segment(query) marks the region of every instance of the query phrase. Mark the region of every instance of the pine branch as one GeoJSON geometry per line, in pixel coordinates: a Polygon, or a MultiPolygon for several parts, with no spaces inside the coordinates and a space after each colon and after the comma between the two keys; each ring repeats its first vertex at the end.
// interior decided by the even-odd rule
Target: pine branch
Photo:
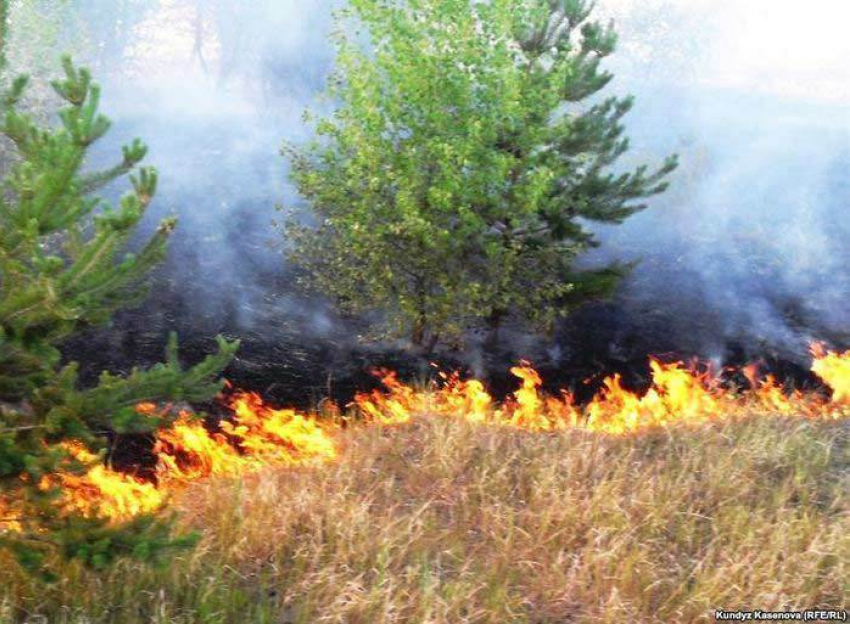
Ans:
{"type": "Polygon", "coordinates": [[[93,175],[79,172],[89,147],[109,130],[110,122],[98,112],[100,91],[88,72],[63,59],[64,78],[52,84],[67,105],[59,112],[61,127],[44,129],[16,108],[26,80],[18,79],[6,97],[0,130],[17,148],[19,161],[3,182],[10,193],[0,199],[0,483],[13,501],[14,513],[24,530],[0,534],[0,544],[12,549],[21,565],[35,573],[46,574],[48,556],[79,560],[90,567],[102,568],[121,556],[131,556],[147,561],[170,549],[188,546],[195,538],[171,535],[171,521],[144,515],[120,525],[79,515],[56,504],[62,488],[41,486],[44,479],[59,472],[79,474],[90,468],[68,454],[66,442],[82,443],[95,453],[102,452],[104,433],[149,432],[170,424],[168,418],[138,414],[137,403],[208,400],[221,389],[220,374],[234,356],[239,342],[218,338],[218,350],[188,369],[179,362],[176,337],[170,337],[164,363],[120,377],[103,372],[96,387],[81,388],[75,363],[62,365],[59,344],[79,329],[108,321],[116,311],[140,301],[152,269],[162,261],[177,220],[166,219],[136,254],[124,250],[156,192],[156,170],[145,166],[130,177],[133,189],[115,209],[105,207],[89,192],[136,169],[147,151],[138,139],[123,149],[122,163],[93,175]]]}
{"type": "MultiPolygon", "coordinates": [[[[116,377],[104,372],[98,386],[79,394],[80,412],[87,414],[106,414],[125,407],[132,407],[140,403],[152,401],[176,402],[205,400],[221,390],[221,382],[213,380],[232,359],[239,347],[239,341],[228,341],[221,336],[217,337],[218,351],[190,369],[184,370],[178,362],[176,348],[176,335],[172,334],[169,343],[167,361],[148,370],[134,369],[128,377],[116,377]]],[[[110,421],[99,416],[94,419],[99,425],[108,426],[110,421]]]]}

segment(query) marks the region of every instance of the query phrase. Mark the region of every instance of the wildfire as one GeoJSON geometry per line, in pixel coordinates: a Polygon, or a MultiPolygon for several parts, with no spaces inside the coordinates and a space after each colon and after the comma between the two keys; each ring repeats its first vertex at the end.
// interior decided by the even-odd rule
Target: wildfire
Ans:
{"type": "Polygon", "coordinates": [[[336,448],[328,427],[319,423],[317,419],[288,409],[276,410],[265,406],[259,396],[253,393],[239,393],[228,404],[233,412],[233,422],[222,421],[220,433],[211,433],[188,412],[182,412],[172,428],[160,432],[154,450],[159,460],[157,471],[160,482],[186,482],[213,475],[233,476],[269,465],[280,464],[289,465],[314,460],[332,460],[336,455],[336,448]]]}
{"type": "MultiPolygon", "coordinates": [[[[642,395],[625,388],[618,374],[604,379],[601,391],[586,406],[579,406],[566,390],[555,396],[543,393],[541,375],[526,361],[510,370],[521,382],[520,388],[499,406],[479,380],[463,380],[459,374],[439,373],[440,382],[424,390],[402,383],[393,371],[378,371],[384,390],[358,394],[352,404],[366,425],[389,426],[407,423],[416,416],[463,418],[474,423],[542,432],[577,429],[606,434],[626,434],[675,423],[696,424],[726,419],[753,412],[803,417],[836,419],[850,416],[850,352],[832,352],[817,344],[812,346],[812,370],[831,390],[831,397],[785,389],[773,376],[760,377],[756,365],[743,369],[749,388],[726,388],[711,374],[687,368],[682,362],[666,363],[651,358],[652,384],[642,395]]],[[[271,465],[297,465],[335,460],[340,425],[309,414],[266,406],[256,393],[237,393],[227,402],[232,415],[212,430],[189,411],[181,411],[172,426],[159,432],[153,448],[157,461],[154,479],[146,480],[110,469],[79,443],[65,446],[70,455],[90,468],[82,474],[62,474],[43,480],[42,487],[61,486],[61,504],[69,510],[121,520],[160,509],[170,495],[194,481],[213,476],[233,477],[271,465]]],[[[20,529],[11,512],[13,502],[0,500],[0,530],[20,529]]],[[[143,403],[136,409],[152,415],[160,407],[143,403]]]]}
{"type": "Polygon", "coordinates": [[[68,444],[66,447],[70,455],[83,464],[92,466],[83,475],[77,475],[66,473],[60,474],[54,479],[44,479],[40,485],[45,488],[60,485],[62,493],[61,504],[69,511],[75,511],[87,516],[103,516],[119,520],[128,519],[136,515],[153,512],[162,506],[166,498],[166,491],[149,482],[143,481],[125,473],[115,471],[100,463],[99,458],[79,444],[68,444]]]}
{"type": "Polygon", "coordinates": [[[576,405],[571,394],[563,390],[559,396],[547,395],[541,391],[542,379],[527,361],[511,369],[512,374],[521,380],[521,386],[504,405],[497,407],[479,380],[462,381],[457,374],[441,376],[445,384],[431,392],[422,392],[399,382],[394,373],[384,371],[379,375],[386,391],[358,394],[354,403],[369,421],[382,425],[406,423],[417,413],[464,418],[470,421],[537,431],[554,431],[575,428],[606,434],[623,434],[675,423],[699,423],[722,420],[753,411],[813,418],[838,418],[850,415],[850,352],[830,352],[816,345],[812,351],[814,358],[812,369],[832,390],[832,400],[784,388],[772,375],[760,379],[756,365],[746,367],[743,372],[750,383],[750,389],[737,390],[723,387],[713,375],[688,368],[681,362],[666,363],[650,358],[652,385],[643,395],[624,388],[619,374],[604,378],[602,390],[583,408],[576,405]]]}
{"type": "Polygon", "coordinates": [[[850,404],[850,350],[841,353],[827,351],[821,343],[814,343],[810,349],[814,359],[811,370],[826,383],[833,390],[833,401],[837,403],[850,404]]]}

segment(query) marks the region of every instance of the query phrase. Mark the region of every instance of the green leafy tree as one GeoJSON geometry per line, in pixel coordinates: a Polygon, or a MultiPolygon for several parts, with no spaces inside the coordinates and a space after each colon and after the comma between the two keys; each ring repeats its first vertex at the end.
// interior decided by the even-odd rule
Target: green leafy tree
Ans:
{"type": "Polygon", "coordinates": [[[125,524],[115,524],[98,517],[82,517],[56,504],[62,493],[58,487],[44,485],[59,482],[56,473],[80,474],[90,467],[70,455],[66,445],[72,439],[100,457],[105,453],[105,434],[144,434],[168,425],[168,419],[138,414],[134,406],[141,402],[206,400],[219,390],[218,375],[233,357],[238,343],[219,339],[219,352],[186,370],[178,362],[176,339],[169,340],[166,362],[147,370],[136,369],[124,377],[103,373],[95,387],[81,387],[76,364],[64,362],[59,350],[61,342],[82,328],[108,323],[115,311],[143,300],[150,271],[163,259],[175,221],[167,218],[136,254],[123,251],[156,191],[157,176],[153,168],[137,168],[147,149],[138,139],[124,148],[122,162],[103,172],[82,171],[88,149],[109,130],[109,121],[98,112],[100,91],[85,69],[77,69],[65,58],[63,79],[52,84],[64,104],[57,127],[41,128],[17,106],[27,79],[17,78],[5,93],[0,131],[15,148],[17,159],[4,169],[0,211],[0,488],[0,544],[11,548],[25,567],[44,570],[46,557],[76,558],[98,568],[125,554],[149,560],[165,549],[188,544],[187,537],[172,538],[169,520],[145,515],[125,524]],[[131,192],[124,196],[117,208],[104,207],[91,191],[133,171],[131,192]]]}
{"type": "Polygon", "coordinates": [[[550,329],[556,318],[589,298],[609,294],[627,267],[617,265],[582,273],[573,268],[575,257],[598,243],[582,222],[619,223],[645,206],[641,201],[666,189],[665,177],[677,166],[673,156],[652,172],[644,165],[633,171],[612,173],[611,167],[628,148],[621,121],[632,106],[632,98],[596,97],[613,77],[599,65],[615,49],[615,32],[590,19],[591,5],[581,0],[403,0],[353,0],[346,15],[366,30],[339,30],[337,69],[328,93],[338,106],[330,116],[317,120],[317,139],[303,146],[286,145],[284,152],[291,160],[291,178],[313,210],[318,222],[305,226],[291,219],[286,229],[293,259],[307,270],[307,281],[335,298],[344,309],[355,313],[379,310],[389,333],[408,335],[414,344],[429,347],[444,339],[454,339],[472,328],[496,328],[506,319],[519,318],[539,329],[550,329]]]}

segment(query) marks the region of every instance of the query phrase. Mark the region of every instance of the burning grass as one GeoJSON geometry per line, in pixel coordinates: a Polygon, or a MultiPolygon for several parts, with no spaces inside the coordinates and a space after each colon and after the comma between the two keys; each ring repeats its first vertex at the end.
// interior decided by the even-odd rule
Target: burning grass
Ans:
{"type": "Polygon", "coordinates": [[[849,432],[846,421],[817,421],[754,413],[745,418],[710,423],[698,428],[679,426],[627,436],[601,436],[579,430],[542,434],[455,419],[415,416],[403,425],[354,429],[346,435],[337,461],[322,466],[271,468],[236,479],[210,479],[190,485],[176,503],[187,527],[202,527],[206,537],[199,548],[156,571],[124,563],[103,578],[69,565],[61,583],[47,589],[12,573],[0,587],[0,622],[11,622],[14,602],[55,622],[81,623],[332,622],[351,624],[420,623],[710,622],[712,608],[807,608],[815,605],[846,606],[850,534],[846,505],[849,432]]]}
{"type": "MultiPolygon", "coordinates": [[[[850,416],[850,352],[832,352],[814,344],[812,369],[832,390],[831,398],[815,393],[785,390],[773,377],[760,378],[756,366],[748,366],[743,372],[750,385],[742,390],[726,387],[708,370],[689,369],[679,362],[666,364],[651,358],[652,385],[643,395],[624,389],[617,374],[604,380],[604,387],[588,405],[579,407],[567,391],[553,397],[541,393],[542,379],[528,362],[510,369],[522,385],[504,405],[496,405],[480,380],[462,380],[458,374],[441,374],[442,382],[429,388],[416,388],[401,383],[392,371],[380,372],[385,390],[357,395],[354,402],[359,423],[381,427],[401,424],[422,413],[500,427],[510,427],[538,433],[575,429],[609,435],[626,435],[654,428],[680,424],[700,425],[733,418],[754,411],[816,419],[838,419],[850,416]]],[[[150,483],[96,464],[86,475],[62,474],[43,480],[43,487],[61,487],[64,506],[79,513],[122,521],[140,513],[155,512],[169,500],[169,495],[200,479],[217,476],[235,476],[277,465],[300,465],[336,459],[341,420],[336,410],[331,420],[267,406],[257,394],[236,392],[227,402],[233,417],[220,423],[219,431],[211,431],[188,411],[181,411],[172,427],[160,431],[153,448],[157,462],[155,480],[150,483]]],[[[0,530],[27,531],[26,522],[15,519],[14,491],[0,498],[0,530]]],[[[97,459],[80,444],[66,444],[66,451],[85,464],[97,459]]],[[[140,403],[136,409],[144,414],[172,408],[140,403]]]]}
{"type": "MultiPolygon", "coordinates": [[[[496,404],[480,382],[444,374],[440,384],[425,389],[404,385],[390,372],[383,373],[384,390],[356,397],[357,427],[337,413],[324,419],[266,406],[257,395],[236,392],[228,403],[233,416],[213,432],[186,412],[156,440],[156,480],[147,482],[97,465],[81,476],[59,475],[66,505],[84,514],[101,514],[118,521],[172,502],[186,528],[204,529],[203,546],[157,571],[123,563],[107,576],[94,576],[67,564],[60,583],[46,588],[13,571],[0,586],[0,622],[25,621],[21,613],[47,614],[50,622],[270,622],[277,623],[504,622],[547,624],[570,622],[710,621],[711,608],[775,608],[846,607],[850,530],[847,513],[850,355],[813,348],[813,370],[832,388],[831,395],[794,392],[748,368],[749,389],[725,388],[711,375],[652,360],[653,384],[645,394],[630,393],[614,375],[590,404],[578,407],[569,395],[543,395],[540,376],[526,363],[511,369],[522,385],[504,405],[496,404]]],[[[95,458],[73,444],[68,450],[86,464],[95,458]]],[[[5,530],[26,530],[12,519],[5,530]]],[[[143,404],[141,412],[162,408],[143,404]]]]}

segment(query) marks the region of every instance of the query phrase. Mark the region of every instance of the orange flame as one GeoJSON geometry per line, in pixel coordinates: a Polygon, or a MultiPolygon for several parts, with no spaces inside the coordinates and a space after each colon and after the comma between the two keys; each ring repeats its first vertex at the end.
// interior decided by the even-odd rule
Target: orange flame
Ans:
{"type": "Polygon", "coordinates": [[[166,491],[157,488],[154,484],[140,480],[130,475],[112,470],[106,466],[97,462],[99,458],[77,443],[70,443],[65,445],[70,455],[83,464],[95,464],[83,475],[64,473],[56,475],[55,479],[44,479],[40,485],[45,488],[57,485],[61,487],[62,494],[61,503],[68,511],[74,511],[86,516],[98,516],[111,518],[117,520],[126,520],[140,514],[154,512],[162,506],[166,498],[166,491]]]}
{"type": "Polygon", "coordinates": [[[850,350],[841,353],[837,352],[827,351],[821,343],[814,343],[811,347],[811,352],[814,359],[812,366],[812,371],[826,383],[832,390],[832,401],[837,404],[850,405],[850,350]]]}
{"type": "MultiPolygon", "coordinates": [[[[99,459],[78,442],[64,445],[69,454],[81,464],[94,464],[82,474],[64,472],[42,479],[39,486],[44,489],[58,486],[61,490],[60,504],[67,512],[76,512],[89,517],[105,517],[119,522],[140,514],[155,512],[163,506],[169,494],[194,481],[211,476],[235,476],[267,466],[333,460],[336,456],[336,445],[328,426],[311,417],[289,410],[277,410],[266,407],[257,394],[243,393],[235,396],[230,403],[233,414],[233,422],[221,422],[221,433],[212,433],[188,411],[182,411],[172,426],[159,432],[154,447],[157,458],[156,483],[139,479],[95,462],[99,459]]],[[[22,527],[15,514],[15,506],[9,501],[0,501],[0,531],[19,531],[22,527]]],[[[146,402],[136,407],[141,414],[154,414],[158,407],[146,402]]]]}
{"type": "Polygon", "coordinates": [[[805,395],[798,390],[787,390],[771,375],[759,378],[757,365],[746,366],[742,371],[751,384],[750,392],[738,392],[722,388],[711,375],[686,368],[682,362],[666,364],[651,358],[652,386],[642,395],[624,388],[619,374],[606,378],[599,394],[583,409],[576,406],[571,395],[564,391],[557,398],[540,392],[542,381],[538,373],[526,361],[510,370],[521,382],[521,386],[503,406],[495,408],[493,400],[479,380],[461,381],[458,375],[442,375],[445,385],[434,392],[422,392],[400,383],[394,373],[381,371],[380,376],[386,391],[357,394],[354,404],[368,421],[384,425],[406,423],[416,414],[431,414],[464,418],[468,421],[514,427],[532,431],[551,431],[572,428],[611,434],[623,434],[675,423],[699,423],[722,420],[755,410],[783,415],[836,418],[848,415],[847,405],[850,392],[850,352],[836,353],[813,347],[814,362],[812,369],[833,391],[831,403],[816,395],[805,395]]]}
{"type": "Polygon", "coordinates": [[[330,460],[336,458],[336,448],[327,426],[321,425],[318,420],[287,409],[277,410],[265,406],[259,396],[253,393],[239,393],[229,403],[233,413],[233,422],[221,422],[221,433],[211,433],[188,413],[183,411],[173,427],[160,432],[154,450],[159,460],[158,473],[160,481],[170,482],[179,481],[186,482],[213,475],[233,476],[269,465],[282,464],[288,465],[316,460],[330,460]]]}
{"type": "MultiPolygon", "coordinates": [[[[741,370],[750,383],[750,390],[724,389],[712,375],[687,368],[680,362],[666,364],[651,358],[652,386],[642,395],[624,388],[619,374],[604,379],[602,390],[582,409],[565,390],[555,397],[541,392],[542,378],[527,361],[511,369],[522,385],[503,405],[497,405],[480,380],[462,380],[459,374],[439,373],[440,384],[422,390],[400,382],[394,371],[378,371],[384,390],[357,394],[353,403],[366,425],[389,426],[403,424],[420,415],[461,418],[473,423],[542,432],[576,429],[607,434],[625,434],[676,423],[696,424],[722,420],[753,412],[812,418],[841,418],[850,416],[850,351],[833,352],[816,343],[811,349],[813,357],[812,371],[832,389],[831,399],[787,389],[771,376],[760,377],[755,364],[741,370]]],[[[270,465],[295,465],[336,459],[339,424],[287,409],[272,409],[255,393],[238,393],[228,403],[233,418],[222,422],[214,433],[187,411],[180,412],[172,427],[159,432],[153,449],[158,459],[155,483],[109,469],[79,443],[67,444],[68,453],[84,464],[95,464],[82,475],[58,474],[43,482],[42,487],[61,486],[61,504],[71,511],[121,520],[160,509],[170,494],[194,481],[213,476],[232,477],[270,465]]],[[[21,529],[14,516],[14,500],[0,500],[0,531],[21,529]]],[[[139,404],[138,412],[152,415],[162,408],[152,404],[139,404]]]]}

